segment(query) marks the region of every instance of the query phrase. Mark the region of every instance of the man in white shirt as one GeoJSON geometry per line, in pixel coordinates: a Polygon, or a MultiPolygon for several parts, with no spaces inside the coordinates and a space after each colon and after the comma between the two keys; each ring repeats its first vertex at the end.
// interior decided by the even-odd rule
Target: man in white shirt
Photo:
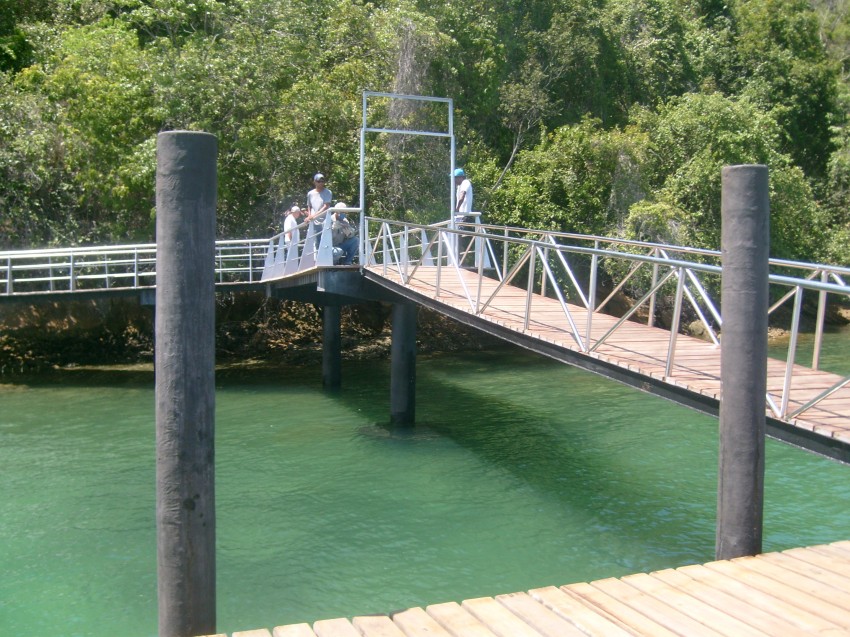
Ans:
{"type": "MultiPolygon", "coordinates": [[[[454,172],[456,191],[455,223],[459,229],[468,231],[475,229],[467,225],[462,226],[459,224],[470,224],[474,222],[474,218],[471,214],[473,210],[473,187],[462,168],[457,168],[454,172]]],[[[470,238],[466,237],[459,237],[459,249],[460,255],[467,252],[470,242],[470,238]]]]}
{"type": "Polygon", "coordinates": [[[296,227],[301,223],[302,215],[302,209],[297,205],[293,205],[290,209],[286,217],[284,222],[285,244],[288,246],[300,243],[300,228],[296,227]]]}
{"type": "Polygon", "coordinates": [[[326,177],[321,173],[316,173],[313,178],[314,188],[307,193],[308,213],[308,219],[313,221],[316,234],[316,246],[318,247],[321,237],[324,220],[324,213],[330,207],[330,203],[332,199],[332,193],[330,189],[326,188],[326,177]]]}
{"type": "Polygon", "coordinates": [[[468,216],[473,210],[472,206],[473,200],[473,187],[462,168],[457,168],[454,172],[455,183],[456,187],[456,207],[455,211],[457,220],[460,221],[460,218],[468,216]]]}

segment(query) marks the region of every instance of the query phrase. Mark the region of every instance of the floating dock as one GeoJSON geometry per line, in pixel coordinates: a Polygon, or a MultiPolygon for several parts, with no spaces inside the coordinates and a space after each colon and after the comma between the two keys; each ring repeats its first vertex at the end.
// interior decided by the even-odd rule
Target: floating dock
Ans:
{"type": "Polygon", "coordinates": [[[610,637],[648,636],[657,637],[789,637],[817,635],[834,637],[850,635],[850,540],[831,544],[784,551],[603,580],[534,589],[528,591],[413,608],[393,613],[327,620],[232,633],[232,637],[610,637]]]}

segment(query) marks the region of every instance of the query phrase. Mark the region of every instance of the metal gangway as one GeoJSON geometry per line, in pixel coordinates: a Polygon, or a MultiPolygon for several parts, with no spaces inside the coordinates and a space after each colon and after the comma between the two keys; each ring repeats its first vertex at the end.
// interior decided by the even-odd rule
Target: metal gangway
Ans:
{"type": "MultiPolygon", "coordinates": [[[[720,251],[598,236],[482,224],[477,216],[474,223],[452,225],[446,221],[427,225],[361,216],[360,271],[364,277],[418,303],[533,350],[715,414],[720,398],[720,339],[722,320],[719,299],[722,268],[720,251]],[[667,319],[662,327],[657,321],[662,314],[667,319]]],[[[850,377],[820,369],[828,301],[850,299],[849,268],[833,265],[769,259],[770,316],[783,315],[788,328],[788,347],[784,360],[770,359],[766,410],[776,436],[825,453],[850,459],[850,377]],[[806,312],[815,314],[811,360],[799,361],[798,345],[806,312]]],[[[270,240],[262,280],[275,280],[295,275],[304,267],[333,267],[327,240],[315,252],[312,237],[288,247],[280,234],[270,240]]]]}

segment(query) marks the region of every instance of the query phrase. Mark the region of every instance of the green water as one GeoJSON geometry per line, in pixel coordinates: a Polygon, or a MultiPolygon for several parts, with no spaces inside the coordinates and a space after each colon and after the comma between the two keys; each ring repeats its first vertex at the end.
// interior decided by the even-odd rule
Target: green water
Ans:
{"type": "MultiPolygon", "coordinates": [[[[224,632],[369,613],[670,567],[713,559],[716,496],[717,420],[567,366],[513,351],[419,358],[416,430],[392,434],[383,424],[388,418],[388,363],[351,363],[344,366],[344,391],[336,397],[322,394],[318,368],[217,375],[218,629],[224,632]]],[[[153,376],[147,372],[93,372],[77,370],[39,379],[37,383],[0,385],[0,490],[0,635],[147,636],[156,634],[156,577],[153,376]]],[[[767,447],[765,550],[850,539],[850,468],[770,440],[767,447]]]]}

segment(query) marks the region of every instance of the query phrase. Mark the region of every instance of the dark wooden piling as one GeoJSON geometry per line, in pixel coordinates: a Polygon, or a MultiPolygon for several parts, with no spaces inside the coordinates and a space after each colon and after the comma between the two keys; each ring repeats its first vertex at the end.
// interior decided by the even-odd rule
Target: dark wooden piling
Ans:
{"type": "Polygon", "coordinates": [[[725,166],[722,171],[722,273],[721,296],[722,312],[720,429],[716,547],[716,558],[720,560],[761,553],[763,526],[768,306],[769,207],[767,166],[758,165],[725,166]]]}
{"type": "Polygon", "coordinates": [[[158,135],[156,192],[157,272],[156,303],[155,313],[157,336],[155,351],[158,608],[160,637],[185,637],[216,632],[214,457],[214,336],[215,282],[214,278],[217,139],[211,134],[175,130],[158,135]]]}
{"type": "Polygon", "coordinates": [[[408,303],[394,303],[392,311],[391,374],[391,423],[397,425],[412,425],[415,421],[416,359],[416,333],[418,306],[408,303]]]}
{"type": "Polygon", "coordinates": [[[323,311],[323,329],[322,368],[323,388],[330,391],[335,391],[341,388],[341,367],[342,363],[341,350],[341,309],[339,305],[325,305],[323,311]]]}

